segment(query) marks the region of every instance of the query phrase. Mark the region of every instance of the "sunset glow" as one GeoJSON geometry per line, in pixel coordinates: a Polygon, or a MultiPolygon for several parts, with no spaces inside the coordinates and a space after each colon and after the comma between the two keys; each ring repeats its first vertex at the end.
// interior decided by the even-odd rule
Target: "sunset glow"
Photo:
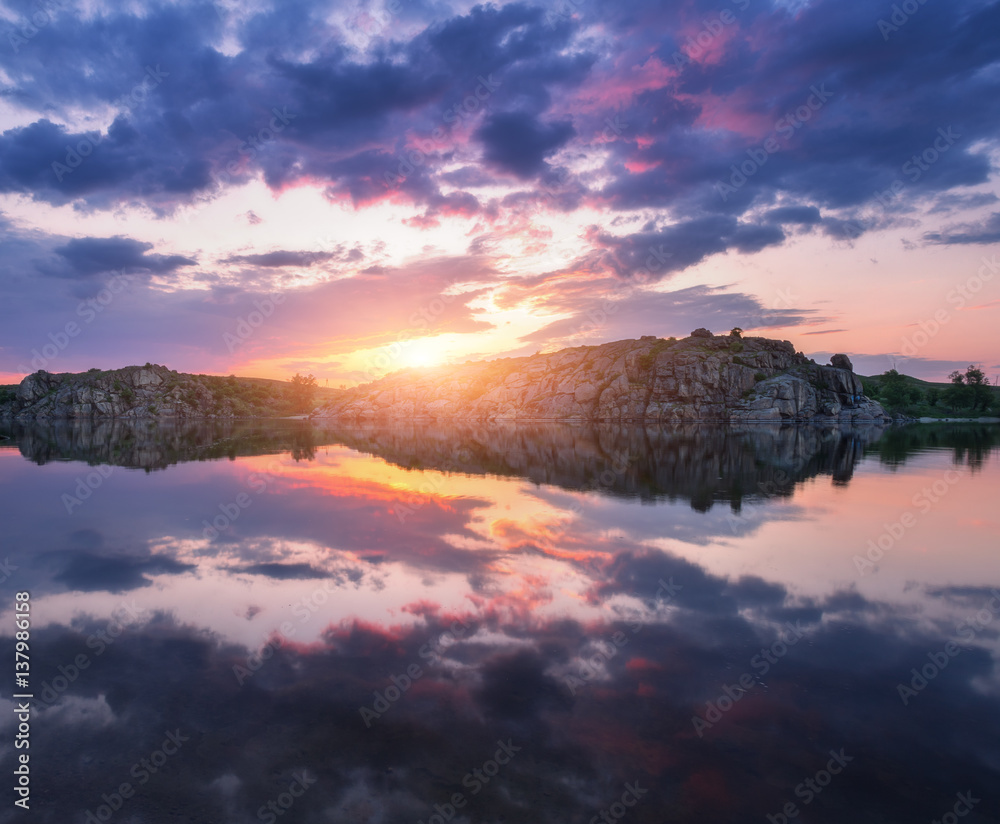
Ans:
{"type": "Polygon", "coordinates": [[[1000,0],[0,0],[0,584],[0,642],[8,666],[0,729],[9,763],[6,820],[39,824],[320,824],[660,824],[999,821],[1000,690],[1000,0]]]}
{"type": "MultiPolygon", "coordinates": [[[[532,6],[440,5],[433,11],[401,4],[218,5],[213,11],[185,2],[130,8],[102,3],[64,7],[0,55],[0,76],[7,89],[0,115],[0,272],[7,299],[0,304],[0,380],[14,382],[33,370],[72,371],[150,361],[183,371],[282,377],[306,371],[333,385],[354,385],[398,368],[423,367],[651,335],[680,337],[698,326],[785,338],[817,361],[844,350],[865,375],[903,364],[908,374],[938,379],[975,361],[993,378],[998,373],[997,122],[984,101],[997,97],[993,47],[951,49],[995,31],[995,5],[923,6],[898,32],[879,25],[879,11],[864,3],[724,3],[532,6]],[[283,296],[280,308],[232,344],[259,302],[283,296]],[[131,275],[127,288],[88,314],[116,271],[131,275]],[[192,55],[204,54],[214,68],[203,76],[192,55]]],[[[13,2],[4,17],[15,32],[25,4],[13,2]]]]}

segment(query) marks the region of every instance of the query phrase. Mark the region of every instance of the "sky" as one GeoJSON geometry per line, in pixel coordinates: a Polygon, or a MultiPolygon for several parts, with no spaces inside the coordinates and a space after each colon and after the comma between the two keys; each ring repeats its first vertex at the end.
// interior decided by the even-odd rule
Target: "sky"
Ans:
{"type": "Polygon", "coordinates": [[[999,278],[1000,1],[716,0],[475,4],[416,0],[377,2],[99,2],[3,0],[0,11],[0,382],[15,382],[40,367],[54,373],[155,362],[183,371],[285,378],[302,371],[332,386],[365,382],[399,368],[532,353],[648,335],[683,336],[698,327],[785,339],[820,363],[843,351],[863,375],[892,368],[934,380],[973,362],[1000,376],[999,278]]]}

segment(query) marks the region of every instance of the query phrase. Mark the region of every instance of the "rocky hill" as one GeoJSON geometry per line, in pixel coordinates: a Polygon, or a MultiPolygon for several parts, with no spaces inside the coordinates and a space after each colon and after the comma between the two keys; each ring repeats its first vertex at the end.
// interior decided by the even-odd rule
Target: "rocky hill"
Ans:
{"type": "Polygon", "coordinates": [[[848,422],[869,422],[889,419],[881,405],[864,396],[861,381],[844,355],[837,355],[830,366],[815,365],[786,341],[735,335],[716,336],[701,328],[681,340],[648,337],[519,358],[511,358],[430,369],[405,370],[349,391],[314,412],[316,418],[378,419],[556,420],[620,421],[723,421],[727,422],[829,420],[848,422]]]}
{"type": "MultiPolygon", "coordinates": [[[[83,373],[52,373],[41,371],[25,377],[17,388],[0,396],[0,418],[23,420],[114,418],[207,418],[274,417],[310,411],[312,406],[294,393],[287,382],[179,373],[159,365],[147,364],[108,371],[93,370],[83,373]]],[[[326,390],[326,398],[333,397],[337,390],[326,390]]]]}

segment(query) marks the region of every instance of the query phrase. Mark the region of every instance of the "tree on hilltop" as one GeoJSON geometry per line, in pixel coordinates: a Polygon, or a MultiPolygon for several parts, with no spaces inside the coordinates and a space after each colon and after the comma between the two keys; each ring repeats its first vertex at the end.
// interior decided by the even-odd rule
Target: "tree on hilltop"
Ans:
{"type": "Polygon", "coordinates": [[[296,373],[291,380],[291,385],[288,391],[289,397],[294,407],[296,412],[308,412],[312,410],[313,399],[315,391],[317,387],[317,379],[311,374],[306,376],[296,373]]]}
{"type": "Polygon", "coordinates": [[[955,369],[949,376],[951,385],[943,391],[943,402],[953,410],[971,406],[974,411],[981,402],[985,407],[989,401],[989,390],[985,383],[985,377],[982,370],[977,369],[974,365],[970,365],[964,373],[955,369]]]}

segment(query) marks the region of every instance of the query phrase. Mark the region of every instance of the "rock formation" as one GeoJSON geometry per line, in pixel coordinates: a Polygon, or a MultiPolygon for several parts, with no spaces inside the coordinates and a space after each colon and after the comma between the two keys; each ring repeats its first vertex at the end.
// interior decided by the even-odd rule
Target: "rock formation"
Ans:
{"type": "MultiPolygon", "coordinates": [[[[391,419],[559,420],[629,422],[713,421],[724,422],[830,420],[845,422],[868,422],[889,419],[880,404],[864,397],[861,381],[850,369],[847,356],[836,355],[832,366],[819,366],[796,352],[790,342],[732,334],[719,337],[701,328],[682,340],[646,337],[528,357],[508,358],[435,369],[405,370],[340,394],[313,414],[318,418],[391,419]]],[[[17,420],[270,417],[291,414],[285,390],[242,379],[181,374],[156,364],[104,372],[56,374],[40,371],[23,379],[12,399],[0,402],[0,417],[17,420]]]]}
{"type": "Polygon", "coordinates": [[[147,364],[110,371],[92,370],[88,372],[56,374],[40,371],[24,378],[11,399],[0,400],[0,419],[37,420],[60,419],[104,419],[269,417],[290,414],[289,402],[281,383],[179,373],[159,365],[147,364]]]}
{"type": "Polygon", "coordinates": [[[653,336],[520,358],[510,358],[431,369],[405,370],[352,390],[313,413],[317,418],[400,419],[651,421],[721,421],[725,422],[831,420],[846,422],[870,422],[890,419],[881,405],[864,396],[861,381],[850,369],[816,365],[797,352],[790,342],[735,335],[717,336],[700,329],[685,340],[665,340],[653,336]]]}

